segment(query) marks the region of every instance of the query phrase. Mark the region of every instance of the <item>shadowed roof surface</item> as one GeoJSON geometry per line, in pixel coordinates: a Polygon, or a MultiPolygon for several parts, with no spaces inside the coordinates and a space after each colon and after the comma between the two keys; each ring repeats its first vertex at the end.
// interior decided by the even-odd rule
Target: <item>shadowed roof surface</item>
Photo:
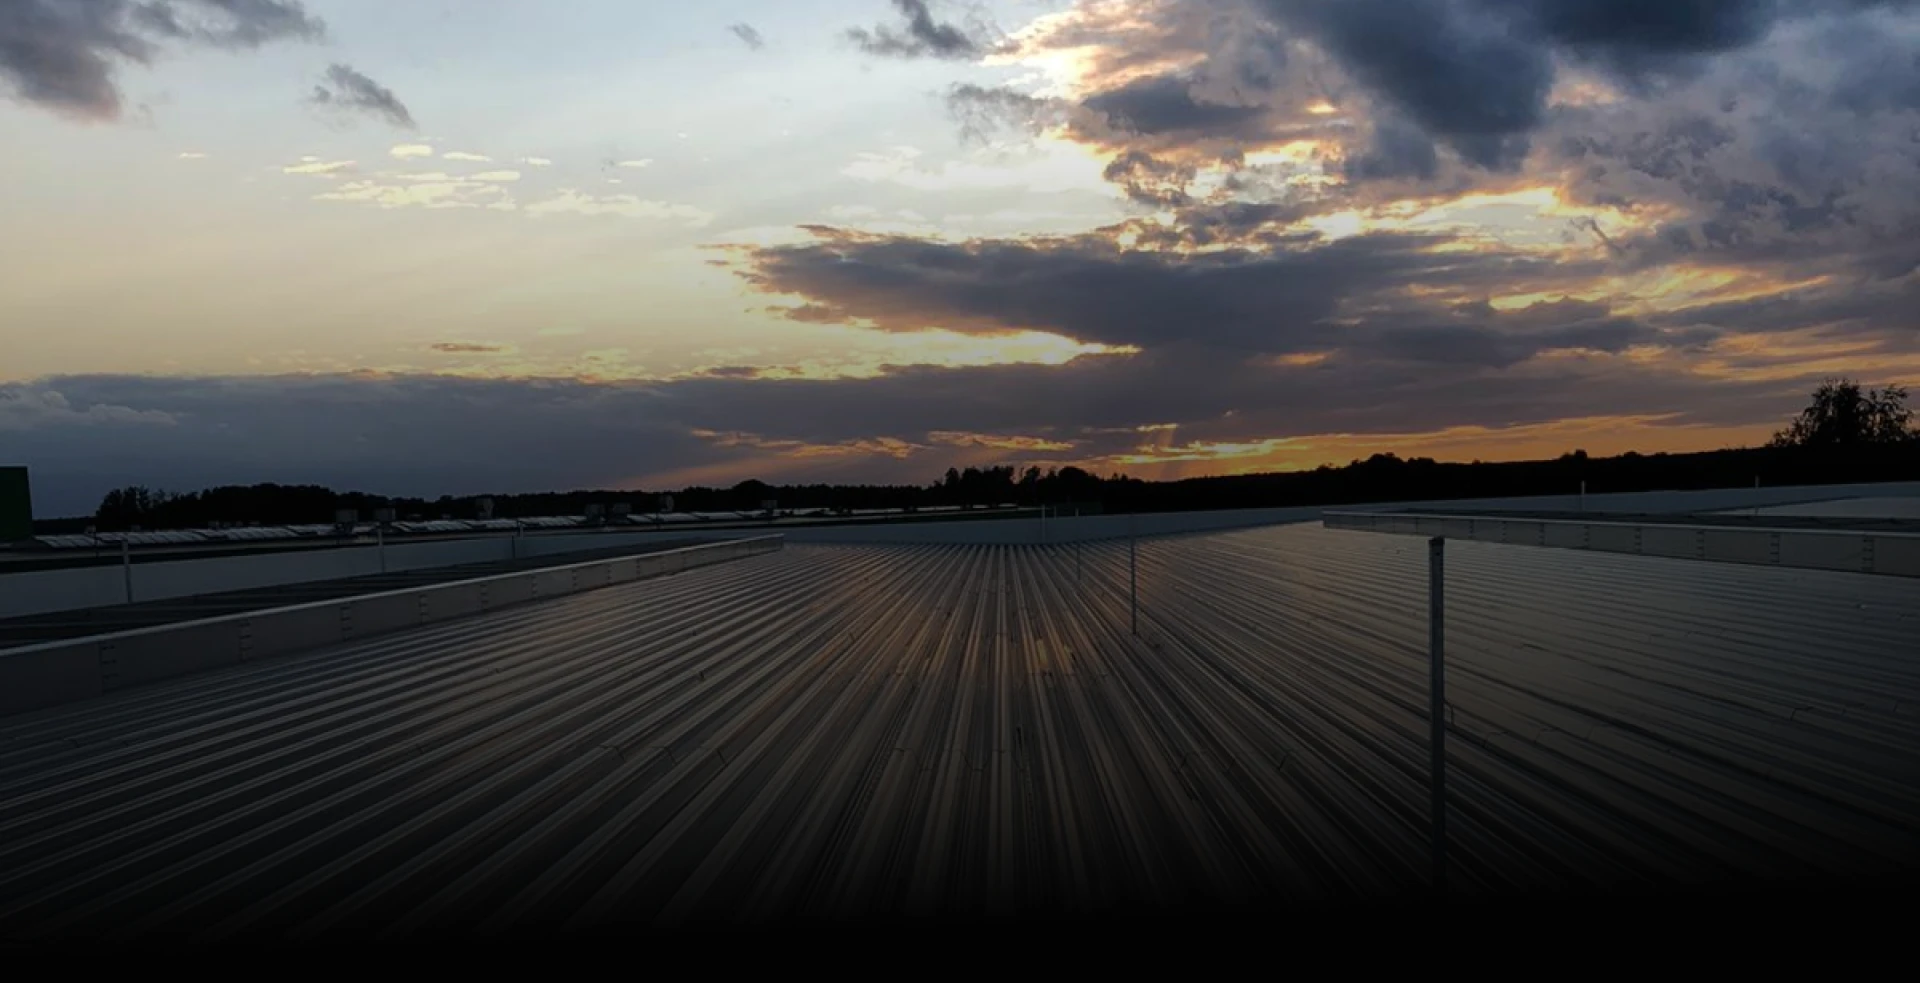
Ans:
{"type": "MultiPolygon", "coordinates": [[[[19,938],[187,933],[214,940],[261,932],[311,937],[540,925],[1096,909],[1103,905],[1383,898],[1419,889],[1426,877],[1425,543],[1305,526],[1139,543],[1140,638],[1128,635],[1127,544],[1074,547],[805,547],[0,721],[0,935],[19,938]]],[[[1920,585],[1901,580],[1459,542],[1448,545],[1451,888],[1467,896],[1615,884],[1699,884],[1734,874],[1867,876],[1915,861],[1920,795],[1920,585]]]]}
{"type": "Polygon", "coordinates": [[[0,619],[0,650],[58,640],[142,629],[244,613],[486,577],[565,564],[662,552],[722,541],[722,537],[674,539],[520,558],[405,570],[354,577],[311,581],[169,598],[0,619]]]}

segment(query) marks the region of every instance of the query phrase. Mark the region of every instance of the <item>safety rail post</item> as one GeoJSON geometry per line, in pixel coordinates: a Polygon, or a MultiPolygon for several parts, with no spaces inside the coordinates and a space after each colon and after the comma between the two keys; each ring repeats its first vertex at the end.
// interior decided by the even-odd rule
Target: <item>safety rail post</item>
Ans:
{"type": "Polygon", "coordinates": [[[1429,542],[1429,603],[1431,738],[1431,840],[1433,888],[1436,896],[1444,895],[1446,866],[1445,803],[1445,714],[1446,708],[1444,688],[1444,538],[1436,537],[1429,542]]]}
{"type": "Polygon", "coordinates": [[[1133,635],[1138,636],[1137,569],[1137,535],[1135,518],[1129,515],[1129,585],[1130,607],[1130,630],[1133,635]]]}

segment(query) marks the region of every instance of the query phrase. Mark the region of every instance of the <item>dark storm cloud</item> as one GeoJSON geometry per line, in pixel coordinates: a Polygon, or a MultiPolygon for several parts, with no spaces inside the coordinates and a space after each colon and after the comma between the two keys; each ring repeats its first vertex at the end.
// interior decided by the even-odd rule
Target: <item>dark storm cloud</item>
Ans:
{"type": "MultiPolygon", "coordinates": [[[[1266,4],[1332,54],[1356,80],[1376,92],[1473,163],[1495,170],[1516,167],[1528,150],[1527,134],[1539,124],[1554,75],[1550,49],[1513,32],[1503,19],[1454,0],[1268,0],[1266,4]]],[[[1511,8],[1523,5],[1489,3],[1489,7],[1511,8]]]]}
{"type": "Polygon", "coordinates": [[[416,125],[410,112],[393,91],[381,85],[366,75],[344,64],[333,64],[329,69],[322,83],[315,88],[312,99],[315,104],[368,113],[400,128],[414,129],[416,125]]]}
{"type": "Polygon", "coordinates": [[[116,75],[122,64],[146,65],[169,44],[248,49],[283,40],[318,40],[324,36],[325,26],[296,0],[7,0],[0,4],[0,82],[15,97],[31,105],[83,120],[110,121],[120,118],[123,102],[116,75]]]}
{"type": "Polygon", "coordinates": [[[845,35],[863,51],[876,56],[906,58],[924,57],[953,60],[970,60],[987,53],[993,46],[989,29],[982,25],[962,26],[937,20],[924,0],[890,0],[904,24],[899,27],[883,25],[872,28],[851,28],[845,35]]]}
{"type": "MultiPolygon", "coordinates": [[[[1545,331],[1515,332],[1495,328],[1500,319],[1489,310],[1486,322],[1426,324],[1415,327],[1389,327],[1378,333],[1381,349],[1408,361],[1499,368],[1517,366],[1547,351],[1585,351],[1617,355],[1638,344],[1672,345],[1674,337],[1634,320],[1610,318],[1553,327],[1545,331]]],[[[1707,340],[1712,332],[1698,331],[1688,334],[1688,340],[1707,340]]]]}
{"type": "MultiPolygon", "coordinates": [[[[1332,98],[1374,124],[1371,146],[1354,150],[1350,176],[1433,175],[1427,145],[1441,144],[1475,167],[1502,173],[1519,169],[1550,120],[1549,96],[1568,68],[1600,73],[1640,99],[1654,99],[1707,73],[1720,57],[1760,47],[1783,25],[1836,22],[1865,13],[1920,9],[1913,0],[1183,0],[1140,0],[1119,11],[1084,6],[1047,36],[1027,41],[1029,52],[1092,46],[1085,108],[1105,118],[1124,144],[1165,154],[1169,139],[1259,142],[1307,124],[1290,111],[1318,96],[1332,98]],[[1178,76],[1153,68],[1171,62],[1190,65],[1178,76]]],[[[1919,94],[1910,45],[1870,66],[1842,56],[1839,90],[1853,105],[1913,105],[1919,94]]],[[[1084,134],[1083,138],[1110,144],[1112,135],[1084,134]]]]}
{"type": "Polygon", "coordinates": [[[765,45],[764,39],[758,30],[746,23],[738,23],[729,26],[728,30],[754,51],[761,50],[765,45]]]}
{"type": "Polygon", "coordinates": [[[1346,158],[1343,164],[1345,178],[1352,182],[1400,179],[1432,180],[1438,173],[1440,162],[1435,142],[1417,127],[1397,119],[1389,118],[1375,122],[1370,144],[1363,150],[1346,158]]]}
{"type": "Polygon", "coordinates": [[[1920,282],[1849,283],[1842,289],[1806,289],[1752,298],[1704,304],[1680,311],[1649,317],[1656,324],[1686,330],[1701,328],[1721,332],[1765,333],[1818,330],[1871,347],[1877,341],[1920,339],[1920,327],[1908,312],[1920,309],[1920,282]]]}
{"type": "Polygon", "coordinates": [[[1106,234],[1040,241],[929,242],[901,236],[864,236],[819,229],[820,242],[753,250],[742,276],[761,291],[805,298],[810,320],[871,322],[879,330],[914,331],[933,326],[977,334],[1039,329],[1087,342],[1146,349],[1203,348],[1278,355],[1346,351],[1363,358],[1460,360],[1483,364],[1514,364],[1545,351],[1573,348],[1617,353],[1629,344],[1693,344],[1703,340],[1703,330],[1673,337],[1647,326],[1604,318],[1587,309],[1550,307],[1513,313],[1472,304],[1522,283],[1534,291],[1581,285],[1605,271],[1604,265],[1494,250],[1437,250],[1445,236],[1376,232],[1330,242],[1310,236],[1258,235],[1288,215],[1284,206],[1187,209],[1185,214],[1202,236],[1242,246],[1196,253],[1121,247],[1106,234]]]}
{"type": "MultiPolygon", "coordinates": [[[[1147,441],[1139,427],[1177,423],[1181,439],[1258,440],[1332,433],[1371,434],[1420,433],[1458,426],[1521,426],[1576,417],[1674,414],[1676,424],[1741,422],[1790,415],[1803,394],[1800,381],[1762,383],[1712,380],[1607,359],[1495,368],[1488,361],[1386,362],[1336,356],[1314,367],[1275,367],[1204,350],[1171,350],[1130,357],[1085,357],[1063,366],[915,367],[857,380],[752,380],[725,376],[645,383],[349,375],[251,378],[67,377],[0,386],[0,452],[34,470],[37,500],[51,515],[88,512],[109,488],[135,483],[179,490],[232,482],[311,482],[384,494],[429,495],[620,486],[656,476],[702,469],[722,485],[745,478],[929,482],[956,459],[951,449],[917,452],[898,460],[855,454],[821,460],[784,458],[748,443],[703,439],[697,432],[739,433],[819,447],[890,439],[927,448],[942,433],[1042,435],[1076,445],[1047,457],[1080,461],[1131,451],[1147,441]]],[[[1038,456],[1008,451],[1009,462],[1038,456]]]]}
{"type": "Polygon", "coordinates": [[[1627,210],[1662,210],[1669,217],[1614,243],[1623,257],[1643,269],[1676,262],[1738,264],[1797,278],[1824,274],[1885,280],[1905,277],[1920,266],[1920,113],[1902,103],[1906,86],[1920,87],[1920,67],[1912,64],[1919,25],[1907,22],[1902,30],[1869,29],[1867,24],[1837,22],[1798,32],[1715,64],[1711,71],[1655,100],[1557,109],[1549,125],[1556,138],[1542,140],[1542,168],[1557,174],[1572,199],[1627,210]]]}
{"type": "Polygon", "coordinates": [[[1194,96],[1191,79],[1167,75],[1143,78],[1085,99],[1084,107],[1104,116],[1113,128],[1132,134],[1154,136],[1205,134],[1210,136],[1255,135],[1260,132],[1256,127],[1267,114],[1261,106],[1224,104],[1200,100],[1194,96]]]}
{"type": "Polygon", "coordinates": [[[1920,51],[1907,39],[1889,36],[1872,25],[1848,23],[1836,26],[1822,41],[1823,52],[1833,58],[1837,72],[1832,97],[1836,108],[1858,114],[1902,110],[1920,110],[1920,51]]]}
{"type": "Polygon", "coordinates": [[[1516,168],[1530,148],[1530,136],[1546,122],[1547,97],[1559,75],[1556,58],[1602,71],[1637,97],[1655,96],[1664,85],[1701,75],[1713,56],[1744,50],[1764,41],[1781,23],[1817,16],[1916,6],[1908,0],[1343,0],[1255,0],[1329,50],[1355,79],[1475,164],[1492,169],[1516,168]]]}

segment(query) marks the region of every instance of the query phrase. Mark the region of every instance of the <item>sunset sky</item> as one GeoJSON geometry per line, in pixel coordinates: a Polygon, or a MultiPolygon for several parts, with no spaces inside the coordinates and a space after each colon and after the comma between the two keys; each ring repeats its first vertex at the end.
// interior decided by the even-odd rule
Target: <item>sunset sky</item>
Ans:
{"type": "Polygon", "coordinates": [[[0,30],[0,463],[30,465],[41,515],[88,513],[107,488],[280,481],[407,495],[797,481],[931,482],[951,465],[1068,465],[1153,478],[1319,466],[1385,451],[1463,461],[1705,448],[1763,442],[1826,376],[1920,383],[1920,0],[711,0],[3,0],[0,30]]]}

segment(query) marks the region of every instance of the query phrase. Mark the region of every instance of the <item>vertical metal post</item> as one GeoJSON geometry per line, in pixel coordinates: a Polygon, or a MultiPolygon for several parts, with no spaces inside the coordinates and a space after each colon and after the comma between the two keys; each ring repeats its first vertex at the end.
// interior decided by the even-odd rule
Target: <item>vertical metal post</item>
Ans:
{"type": "Polygon", "coordinates": [[[1579,511],[1585,512],[1586,483],[1583,479],[1580,483],[1579,500],[1579,511]]]}
{"type": "Polygon", "coordinates": [[[123,537],[121,545],[123,564],[125,599],[126,603],[132,604],[134,600],[134,592],[130,540],[123,537]]]}
{"type": "Polygon", "coordinates": [[[1432,881],[1436,896],[1445,894],[1445,764],[1444,617],[1443,589],[1444,579],[1444,538],[1430,539],[1429,558],[1430,604],[1431,768],[1431,845],[1433,870],[1432,881]]]}
{"type": "Polygon", "coordinates": [[[1137,598],[1137,537],[1135,533],[1135,519],[1130,515],[1129,524],[1129,582],[1130,604],[1130,631],[1136,637],[1138,633],[1137,616],[1138,611],[1137,598]]]}
{"type": "Polygon", "coordinates": [[[376,527],[377,541],[377,548],[380,567],[380,572],[384,575],[387,571],[387,565],[386,556],[384,550],[384,526],[383,524],[376,527]]]}

